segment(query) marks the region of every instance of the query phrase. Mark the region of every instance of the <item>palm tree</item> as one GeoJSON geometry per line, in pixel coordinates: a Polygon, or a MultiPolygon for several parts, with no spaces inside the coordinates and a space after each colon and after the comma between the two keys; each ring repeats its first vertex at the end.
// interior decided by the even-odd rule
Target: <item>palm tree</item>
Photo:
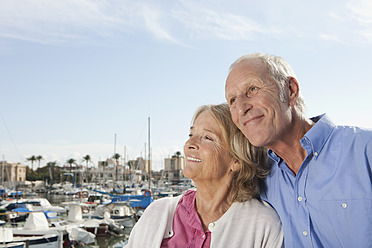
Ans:
{"type": "Polygon", "coordinates": [[[175,154],[175,155],[178,159],[181,155],[181,152],[179,151],[178,150],[175,154]]]}
{"type": "Polygon", "coordinates": [[[87,155],[83,157],[83,161],[87,162],[86,163],[86,167],[88,167],[88,163],[91,162],[91,158],[90,155],[87,155]]]}
{"type": "Polygon", "coordinates": [[[33,172],[33,164],[37,159],[33,154],[31,157],[27,158],[27,161],[31,161],[31,168],[33,172]]]}
{"type": "Polygon", "coordinates": [[[72,158],[69,159],[65,162],[68,163],[70,166],[70,174],[72,169],[72,164],[75,164],[76,166],[76,160],[72,158]]]}
{"type": "Polygon", "coordinates": [[[118,164],[118,160],[120,159],[121,155],[117,153],[115,153],[112,158],[115,159],[116,163],[115,161],[115,174],[116,174],[115,179],[117,182],[118,174],[118,168],[117,170],[118,164]]]}
{"type": "Polygon", "coordinates": [[[36,156],[36,160],[38,161],[38,168],[40,168],[40,160],[44,159],[43,158],[41,155],[37,155],[39,156],[36,156]]]}
{"type": "Polygon", "coordinates": [[[87,155],[83,157],[83,161],[87,162],[86,163],[86,182],[88,182],[88,165],[90,161],[91,163],[91,159],[90,155],[87,155]]]}
{"type": "Polygon", "coordinates": [[[117,153],[115,153],[112,158],[115,159],[116,163],[117,165],[118,163],[119,158],[120,160],[121,155],[117,153]]]}

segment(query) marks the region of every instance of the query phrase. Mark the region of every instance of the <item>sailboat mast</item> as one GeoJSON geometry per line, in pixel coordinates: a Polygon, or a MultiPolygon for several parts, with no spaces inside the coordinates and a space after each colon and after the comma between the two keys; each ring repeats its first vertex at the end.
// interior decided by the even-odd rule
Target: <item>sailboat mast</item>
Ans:
{"type": "Polygon", "coordinates": [[[118,175],[117,170],[117,166],[116,161],[117,163],[116,156],[116,141],[117,135],[115,132],[114,139],[114,156],[113,154],[114,162],[114,168],[115,174],[114,187],[115,189],[115,184],[117,184],[118,175]]]}
{"type": "Polygon", "coordinates": [[[4,186],[4,175],[5,167],[4,162],[5,164],[5,158],[3,154],[2,156],[2,161],[3,159],[2,164],[2,186],[4,186]]]}
{"type": "Polygon", "coordinates": [[[123,159],[123,179],[124,185],[123,185],[125,188],[126,180],[126,146],[124,146],[123,159]]]}
{"type": "MultiPolygon", "coordinates": [[[[146,149],[147,145],[145,141],[144,146],[144,157],[143,157],[144,159],[140,161],[143,161],[143,167],[145,172],[144,175],[144,181],[148,180],[149,176],[148,171],[148,163],[146,162],[147,156],[147,151],[146,149]]],[[[142,162],[141,163],[142,165],[142,162]]]]}
{"type": "Polygon", "coordinates": [[[116,139],[117,135],[115,132],[114,137],[114,154],[116,154],[116,139]]]}
{"type": "Polygon", "coordinates": [[[149,189],[151,192],[151,160],[150,143],[150,117],[148,117],[148,157],[149,165],[148,163],[149,175],[149,179],[148,177],[149,183],[149,189]]]}

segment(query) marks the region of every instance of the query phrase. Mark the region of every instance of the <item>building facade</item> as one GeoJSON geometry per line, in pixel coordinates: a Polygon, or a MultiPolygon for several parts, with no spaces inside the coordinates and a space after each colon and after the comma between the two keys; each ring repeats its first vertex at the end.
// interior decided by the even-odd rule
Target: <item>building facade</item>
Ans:
{"type": "Polygon", "coordinates": [[[164,161],[164,170],[168,171],[175,170],[179,170],[183,171],[183,170],[185,166],[185,158],[182,156],[173,155],[171,158],[165,158],[164,161]]]}
{"type": "Polygon", "coordinates": [[[120,164],[116,164],[116,161],[113,159],[108,159],[105,161],[98,161],[98,168],[95,170],[98,172],[98,176],[99,180],[104,180],[104,181],[108,180],[115,181],[124,181],[125,179],[125,167],[120,164]]]}
{"type": "Polygon", "coordinates": [[[185,158],[182,156],[178,155],[174,155],[170,158],[165,158],[164,161],[164,170],[162,174],[162,179],[164,179],[170,181],[177,181],[180,179],[184,178],[183,173],[183,172],[185,165],[185,158]]]}
{"type": "Polygon", "coordinates": [[[148,174],[150,169],[149,162],[149,160],[147,160],[141,157],[139,157],[135,160],[129,160],[128,163],[129,167],[133,170],[138,170],[142,171],[143,174],[148,174]]]}
{"type": "Polygon", "coordinates": [[[26,180],[26,165],[22,165],[21,163],[13,163],[6,161],[0,161],[0,182],[25,182],[26,180]]]}

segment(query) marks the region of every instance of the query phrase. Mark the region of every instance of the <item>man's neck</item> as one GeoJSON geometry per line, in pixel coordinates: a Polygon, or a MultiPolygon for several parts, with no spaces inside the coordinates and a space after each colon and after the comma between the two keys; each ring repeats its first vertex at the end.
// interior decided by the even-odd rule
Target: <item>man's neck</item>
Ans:
{"type": "Polygon", "coordinates": [[[304,136],[312,127],[315,123],[308,119],[298,119],[298,121],[294,122],[290,129],[284,137],[276,142],[269,147],[272,150],[280,157],[285,161],[291,171],[296,175],[307,155],[306,151],[301,145],[300,141],[304,136]]]}

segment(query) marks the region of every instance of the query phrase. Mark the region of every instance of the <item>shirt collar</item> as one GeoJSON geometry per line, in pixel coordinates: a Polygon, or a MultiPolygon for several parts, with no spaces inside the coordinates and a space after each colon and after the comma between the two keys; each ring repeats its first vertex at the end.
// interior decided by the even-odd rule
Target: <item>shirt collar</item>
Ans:
{"type": "Polygon", "coordinates": [[[181,205],[181,209],[180,211],[184,212],[186,220],[187,225],[188,224],[195,229],[202,229],[202,226],[201,221],[196,210],[195,204],[196,198],[196,191],[194,190],[188,190],[183,196],[179,204],[181,205]]]}
{"type": "MultiPolygon", "coordinates": [[[[312,150],[316,156],[317,157],[321,152],[326,142],[335,128],[335,125],[331,120],[326,114],[324,114],[311,118],[312,121],[316,122],[316,123],[304,136],[301,140],[301,144],[303,144],[309,141],[312,148],[312,150]]],[[[279,164],[279,163],[281,159],[275,152],[270,149],[268,149],[268,156],[279,164]]],[[[305,146],[304,149],[306,149],[305,146]]]]}
{"type": "Polygon", "coordinates": [[[267,153],[270,158],[275,161],[279,164],[281,158],[272,150],[270,149],[268,149],[267,153]]]}
{"type": "Polygon", "coordinates": [[[319,156],[326,142],[329,138],[333,131],[335,127],[335,125],[331,120],[326,114],[324,114],[311,118],[311,120],[317,123],[305,134],[304,138],[301,139],[301,141],[306,139],[310,141],[312,145],[313,151],[315,157],[319,156]]]}

